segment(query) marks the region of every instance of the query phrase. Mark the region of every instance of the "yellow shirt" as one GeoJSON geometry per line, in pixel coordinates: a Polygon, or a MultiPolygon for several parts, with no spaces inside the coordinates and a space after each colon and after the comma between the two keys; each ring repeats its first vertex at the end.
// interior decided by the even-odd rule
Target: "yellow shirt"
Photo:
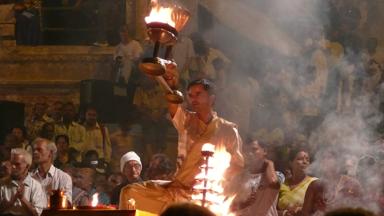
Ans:
{"type": "Polygon", "coordinates": [[[92,128],[85,127],[85,141],[82,150],[85,152],[91,150],[95,150],[97,151],[100,158],[104,158],[106,160],[105,161],[109,162],[111,158],[111,151],[112,153],[110,137],[108,130],[106,127],[101,128],[101,126],[97,123],[96,122],[96,127],[92,128]],[[104,130],[104,138],[103,136],[102,129],[104,130]]]}
{"type": "Polygon", "coordinates": [[[280,190],[279,194],[278,207],[280,210],[284,210],[298,207],[302,207],[304,202],[305,194],[308,187],[311,182],[317,179],[318,178],[307,176],[303,181],[293,188],[291,188],[285,183],[282,184],[280,190]]]}
{"type": "Polygon", "coordinates": [[[67,127],[62,123],[55,124],[55,136],[63,134],[67,135],[69,138],[69,147],[73,147],[79,151],[82,151],[83,149],[84,144],[85,140],[85,128],[81,125],[75,122],[73,122],[67,127]]]}

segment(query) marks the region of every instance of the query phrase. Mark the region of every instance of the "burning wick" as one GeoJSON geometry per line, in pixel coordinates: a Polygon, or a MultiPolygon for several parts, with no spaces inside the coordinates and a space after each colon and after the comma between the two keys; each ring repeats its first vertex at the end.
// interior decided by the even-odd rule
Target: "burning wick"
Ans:
{"type": "Polygon", "coordinates": [[[136,206],[135,205],[136,201],[132,198],[128,200],[128,210],[136,210],[136,206]]]}
{"type": "Polygon", "coordinates": [[[96,207],[98,204],[98,193],[94,193],[96,194],[92,195],[92,199],[91,204],[92,207],[96,207]]]}

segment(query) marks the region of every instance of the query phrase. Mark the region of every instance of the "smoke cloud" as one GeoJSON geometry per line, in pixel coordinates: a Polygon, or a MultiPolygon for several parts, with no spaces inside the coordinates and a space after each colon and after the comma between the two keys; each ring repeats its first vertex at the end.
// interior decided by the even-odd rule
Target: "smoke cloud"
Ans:
{"type": "MultiPolygon", "coordinates": [[[[230,66],[227,70],[227,78],[218,97],[217,109],[225,117],[239,124],[243,138],[250,136],[266,140],[276,145],[291,145],[296,144],[298,137],[305,137],[304,143],[308,145],[314,154],[313,161],[309,171],[314,175],[324,178],[324,169],[332,170],[329,163],[323,163],[327,155],[332,155],[337,169],[335,173],[339,176],[345,175],[360,181],[364,196],[359,201],[361,205],[377,212],[378,207],[373,199],[367,198],[383,190],[382,157],[383,145],[379,142],[380,136],[378,128],[382,121],[381,102],[383,88],[380,84],[381,69],[372,68],[371,55],[366,45],[369,38],[377,35],[369,34],[371,28],[382,22],[381,17],[374,21],[368,17],[375,13],[375,1],[352,2],[315,0],[249,0],[237,1],[222,0],[218,1],[201,1],[201,5],[214,16],[214,25],[203,33],[210,46],[223,51],[231,61],[230,66]],[[277,129],[283,133],[283,139],[275,138],[280,136],[277,129]]],[[[328,179],[330,185],[339,185],[340,178],[328,179]]]]}

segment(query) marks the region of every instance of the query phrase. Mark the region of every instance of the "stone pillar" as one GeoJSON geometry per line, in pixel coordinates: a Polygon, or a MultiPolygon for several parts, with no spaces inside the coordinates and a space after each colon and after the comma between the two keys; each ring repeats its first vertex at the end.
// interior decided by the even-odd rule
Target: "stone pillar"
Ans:
{"type": "Polygon", "coordinates": [[[149,5],[150,1],[146,0],[136,0],[136,17],[135,15],[136,21],[136,26],[135,37],[140,40],[144,40],[147,35],[146,34],[146,24],[144,20],[144,19],[149,13],[149,9],[150,11],[149,5]]]}

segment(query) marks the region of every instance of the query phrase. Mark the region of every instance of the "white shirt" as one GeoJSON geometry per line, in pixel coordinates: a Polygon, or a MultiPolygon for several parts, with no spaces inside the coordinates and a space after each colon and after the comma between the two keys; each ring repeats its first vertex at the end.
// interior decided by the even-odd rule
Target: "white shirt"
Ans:
{"type": "Polygon", "coordinates": [[[51,190],[64,190],[64,193],[68,200],[72,203],[72,180],[70,176],[66,173],[52,165],[51,166],[45,178],[39,175],[38,169],[34,170],[31,174],[31,176],[39,182],[40,182],[43,188],[44,191],[45,189],[45,194],[49,194],[51,190]]]}
{"type": "Polygon", "coordinates": [[[123,60],[122,76],[127,84],[131,75],[132,67],[135,60],[139,59],[143,52],[143,49],[139,42],[135,40],[131,40],[128,44],[125,44],[121,43],[116,47],[114,55],[114,59],[115,59],[119,56],[123,57],[122,62],[123,60]]]}
{"type": "MultiPolygon", "coordinates": [[[[28,174],[23,182],[24,186],[24,198],[32,205],[40,216],[43,210],[43,209],[47,207],[47,199],[45,194],[40,183],[34,179],[28,174]]],[[[4,201],[10,201],[12,196],[17,193],[17,190],[19,186],[17,182],[10,179],[8,179],[0,183],[0,203],[4,201]]],[[[2,214],[25,215],[29,214],[25,207],[24,207],[18,198],[13,205],[9,208],[3,211],[2,214]]]]}

